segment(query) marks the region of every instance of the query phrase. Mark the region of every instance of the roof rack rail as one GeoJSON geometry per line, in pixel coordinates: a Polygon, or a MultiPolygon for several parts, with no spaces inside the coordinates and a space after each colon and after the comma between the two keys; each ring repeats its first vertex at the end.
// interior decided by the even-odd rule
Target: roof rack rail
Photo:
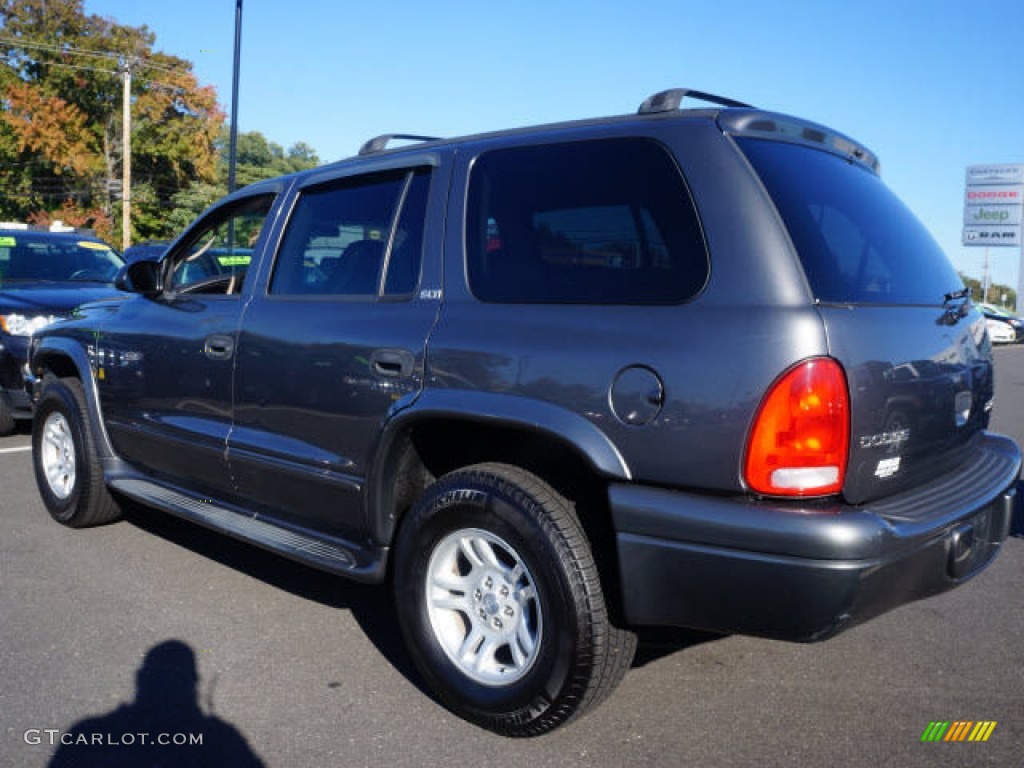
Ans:
{"type": "Polygon", "coordinates": [[[433,141],[439,139],[436,137],[408,134],[384,134],[373,138],[364,143],[359,150],[358,154],[361,156],[371,154],[382,151],[386,149],[390,141],[394,140],[417,141],[433,141]]]}
{"type": "Polygon", "coordinates": [[[752,108],[752,105],[712,94],[690,89],[677,88],[659,92],[646,99],[638,109],[638,114],[653,114],[678,110],[684,98],[691,98],[727,107],[752,108]]]}

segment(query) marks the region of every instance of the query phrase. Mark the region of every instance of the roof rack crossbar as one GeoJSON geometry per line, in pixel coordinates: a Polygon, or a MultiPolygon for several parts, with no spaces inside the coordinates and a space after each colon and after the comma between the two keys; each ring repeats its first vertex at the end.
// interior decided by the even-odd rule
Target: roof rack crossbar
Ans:
{"type": "Polygon", "coordinates": [[[415,141],[433,141],[438,139],[436,137],[408,134],[382,134],[369,140],[362,145],[358,153],[361,156],[371,154],[385,150],[390,142],[394,140],[415,141]]]}
{"type": "Polygon", "coordinates": [[[638,109],[638,114],[651,114],[674,111],[680,108],[681,102],[686,98],[691,98],[727,107],[752,108],[751,105],[731,99],[691,89],[677,88],[659,92],[646,99],[638,109]]]}

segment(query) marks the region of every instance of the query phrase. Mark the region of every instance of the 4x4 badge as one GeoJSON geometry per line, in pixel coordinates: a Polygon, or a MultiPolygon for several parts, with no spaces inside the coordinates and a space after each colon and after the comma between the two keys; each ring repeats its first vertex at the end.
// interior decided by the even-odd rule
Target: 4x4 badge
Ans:
{"type": "Polygon", "coordinates": [[[895,475],[899,470],[901,457],[896,456],[879,461],[874,474],[878,478],[883,479],[895,475]]]}

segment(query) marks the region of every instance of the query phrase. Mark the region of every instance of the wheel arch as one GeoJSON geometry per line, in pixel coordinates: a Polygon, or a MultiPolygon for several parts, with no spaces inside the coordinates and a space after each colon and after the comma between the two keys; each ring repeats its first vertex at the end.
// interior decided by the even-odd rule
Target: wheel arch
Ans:
{"type": "Polygon", "coordinates": [[[517,466],[536,475],[576,505],[576,514],[589,539],[605,586],[606,599],[617,603],[617,560],[607,489],[609,481],[631,479],[629,467],[606,435],[583,417],[547,403],[540,403],[520,397],[448,390],[440,393],[425,393],[415,404],[391,418],[381,435],[366,488],[367,529],[372,540],[390,548],[406,513],[435,478],[459,468],[482,463],[501,463],[517,466]]]}
{"type": "Polygon", "coordinates": [[[115,458],[114,452],[101,415],[98,391],[87,352],[80,344],[73,340],[60,337],[43,337],[33,351],[31,359],[32,373],[41,380],[46,374],[52,374],[60,378],[75,377],[81,382],[87,405],[89,422],[94,436],[96,450],[101,458],[115,458]]]}

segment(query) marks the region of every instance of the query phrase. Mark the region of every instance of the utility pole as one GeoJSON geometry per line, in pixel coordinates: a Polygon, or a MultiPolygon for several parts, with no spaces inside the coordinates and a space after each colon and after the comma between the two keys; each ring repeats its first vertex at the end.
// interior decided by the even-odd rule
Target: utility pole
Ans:
{"type": "Polygon", "coordinates": [[[990,273],[989,248],[986,246],[984,253],[983,284],[983,290],[982,303],[988,303],[988,294],[990,286],[990,273]]]}
{"type": "Polygon", "coordinates": [[[136,62],[132,59],[127,59],[122,67],[123,83],[123,108],[122,171],[122,251],[131,246],[131,100],[132,69],[136,62]]]}

